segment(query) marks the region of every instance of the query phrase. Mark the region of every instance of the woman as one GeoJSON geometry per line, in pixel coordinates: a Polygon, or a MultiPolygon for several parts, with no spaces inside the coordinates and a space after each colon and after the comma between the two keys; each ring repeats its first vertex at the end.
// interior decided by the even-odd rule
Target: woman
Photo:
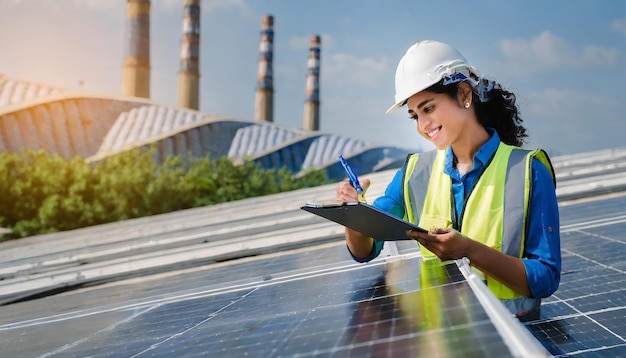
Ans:
{"type": "MultiPolygon", "coordinates": [[[[559,221],[553,169],[546,153],[541,150],[526,151],[520,148],[526,135],[515,101],[515,96],[494,82],[483,79],[458,51],[446,44],[434,41],[422,41],[411,46],[398,64],[395,80],[395,103],[387,113],[406,105],[410,117],[415,120],[418,133],[435,145],[437,150],[410,155],[387,188],[385,194],[374,201],[374,206],[426,228],[433,228],[429,233],[407,232],[408,236],[418,241],[425,259],[435,256],[442,260],[468,258],[472,266],[484,274],[484,279],[490,289],[521,320],[538,319],[541,298],[550,296],[558,288],[561,267],[559,221]]],[[[370,261],[380,253],[383,243],[346,228],[345,235],[348,248],[354,259],[360,262],[370,261]]],[[[345,202],[362,200],[350,184],[342,181],[336,188],[336,199],[345,202]]],[[[364,179],[362,186],[367,188],[370,182],[364,179]]]]}

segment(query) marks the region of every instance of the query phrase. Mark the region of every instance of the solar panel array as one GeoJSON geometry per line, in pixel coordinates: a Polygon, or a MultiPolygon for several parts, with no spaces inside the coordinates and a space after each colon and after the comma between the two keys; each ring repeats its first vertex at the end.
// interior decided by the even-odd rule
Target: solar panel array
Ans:
{"type": "MultiPolygon", "coordinates": [[[[11,305],[1,309],[0,346],[3,355],[14,357],[71,356],[75,357],[212,356],[413,356],[438,352],[443,356],[471,355],[485,357],[516,356],[515,343],[501,333],[455,262],[443,264],[436,260],[424,263],[414,245],[399,249],[398,254],[367,265],[356,264],[348,256],[342,244],[333,243],[285,254],[232,262],[191,271],[72,292],[11,305]]],[[[525,328],[511,318],[508,327],[522,336],[525,328]]]]}
{"type": "Polygon", "coordinates": [[[542,320],[526,324],[530,330],[554,356],[599,357],[626,357],[626,196],[597,201],[585,202],[561,207],[561,240],[563,263],[561,284],[557,292],[542,304],[542,320]]]}

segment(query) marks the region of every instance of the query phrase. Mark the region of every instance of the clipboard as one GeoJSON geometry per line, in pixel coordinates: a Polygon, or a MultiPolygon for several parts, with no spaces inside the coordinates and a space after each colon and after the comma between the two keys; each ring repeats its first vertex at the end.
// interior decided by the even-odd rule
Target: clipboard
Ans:
{"type": "Polygon", "coordinates": [[[308,203],[301,207],[301,209],[309,212],[352,229],[376,240],[383,241],[413,240],[406,235],[406,231],[410,230],[427,232],[427,230],[376,208],[368,204],[360,202],[348,202],[340,203],[332,202],[330,203],[308,203]]]}

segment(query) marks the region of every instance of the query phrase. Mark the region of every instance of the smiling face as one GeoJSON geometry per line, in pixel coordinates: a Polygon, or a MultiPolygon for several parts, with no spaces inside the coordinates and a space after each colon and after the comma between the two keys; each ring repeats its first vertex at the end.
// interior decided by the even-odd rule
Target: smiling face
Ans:
{"type": "Polygon", "coordinates": [[[427,90],[417,93],[408,99],[407,105],[410,117],[416,119],[418,132],[425,138],[433,143],[438,149],[442,149],[466,142],[470,143],[474,132],[475,125],[478,124],[473,109],[465,107],[465,103],[471,103],[471,90],[467,84],[461,84],[456,98],[453,98],[447,94],[431,92],[427,90]]]}

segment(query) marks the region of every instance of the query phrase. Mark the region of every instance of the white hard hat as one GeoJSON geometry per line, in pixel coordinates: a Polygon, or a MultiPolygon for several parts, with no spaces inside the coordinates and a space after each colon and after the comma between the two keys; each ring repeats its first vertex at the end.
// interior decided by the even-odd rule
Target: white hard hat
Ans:
{"type": "Polygon", "coordinates": [[[403,106],[411,96],[437,83],[445,78],[449,79],[449,83],[457,82],[461,80],[469,80],[472,85],[476,85],[480,76],[475,68],[469,65],[463,55],[451,46],[441,42],[429,40],[425,40],[412,45],[400,61],[397,67],[395,77],[395,104],[387,110],[387,114],[392,112],[403,106]]]}

